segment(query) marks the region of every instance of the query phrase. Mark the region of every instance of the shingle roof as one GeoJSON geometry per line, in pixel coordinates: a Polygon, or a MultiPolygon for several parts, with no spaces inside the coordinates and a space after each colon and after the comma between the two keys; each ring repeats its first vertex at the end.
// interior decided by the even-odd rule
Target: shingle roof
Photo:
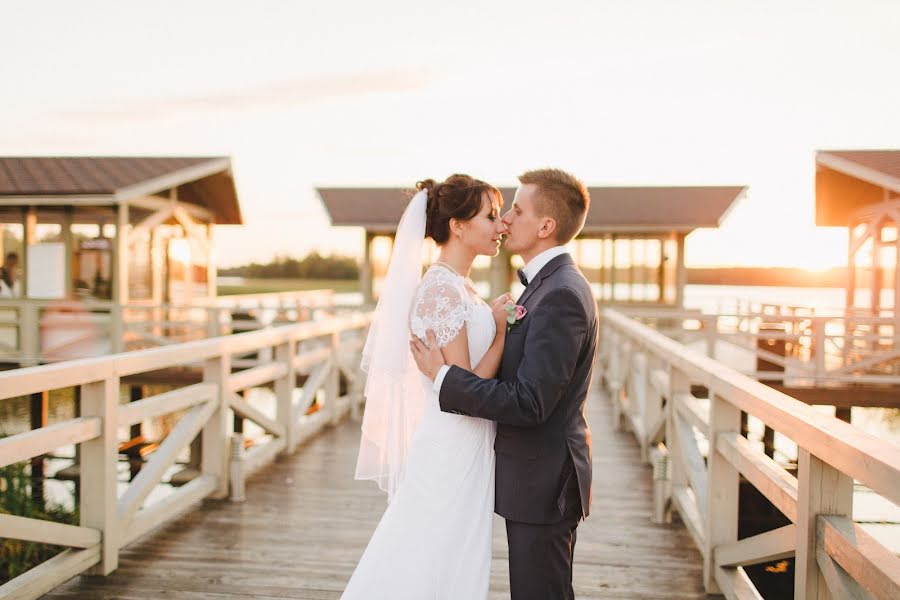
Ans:
{"type": "MultiPolygon", "coordinates": [[[[738,186],[687,186],[683,187],[590,187],[591,204],[583,233],[673,231],[687,232],[699,227],[717,227],[727,212],[746,188],[738,186]]],[[[367,227],[370,231],[393,232],[407,204],[410,193],[402,188],[316,188],[334,225],[367,227]]],[[[514,196],[515,188],[500,188],[508,207],[514,196]]]]}
{"type": "Polygon", "coordinates": [[[819,164],[865,181],[900,193],[900,150],[825,150],[817,153],[817,160],[819,164]]]}
{"type": "Polygon", "coordinates": [[[230,175],[230,160],[222,157],[0,157],[0,197],[19,197],[112,196],[117,200],[125,200],[131,197],[151,194],[183,185],[185,200],[205,205],[215,214],[219,223],[241,223],[241,217],[233,182],[230,175]]]}

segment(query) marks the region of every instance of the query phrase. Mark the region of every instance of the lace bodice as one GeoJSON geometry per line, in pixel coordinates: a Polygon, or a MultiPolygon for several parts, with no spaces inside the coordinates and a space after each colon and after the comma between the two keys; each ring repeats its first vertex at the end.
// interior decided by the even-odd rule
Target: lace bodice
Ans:
{"type": "Polygon", "coordinates": [[[434,331],[439,347],[443,348],[459,335],[463,327],[467,326],[467,333],[470,355],[473,367],[479,361],[493,340],[496,330],[490,308],[469,289],[467,279],[440,265],[433,265],[425,274],[419,285],[410,315],[410,328],[414,335],[424,338],[428,329],[434,331]]]}

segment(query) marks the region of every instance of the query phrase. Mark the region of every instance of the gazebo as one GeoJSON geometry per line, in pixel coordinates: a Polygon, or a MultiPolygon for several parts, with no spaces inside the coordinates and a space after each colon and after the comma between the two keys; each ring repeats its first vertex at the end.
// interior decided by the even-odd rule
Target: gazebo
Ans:
{"type": "Polygon", "coordinates": [[[900,290],[900,160],[900,150],[829,150],[816,152],[816,226],[848,227],[849,233],[846,298],[846,308],[852,312],[868,312],[873,316],[892,315],[896,322],[895,331],[900,324],[900,311],[896,311],[900,290]],[[885,289],[893,289],[893,295],[882,294],[885,289]],[[867,287],[869,293],[861,295],[857,293],[867,287]]]}
{"type": "MultiPolygon", "coordinates": [[[[93,342],[101,353],[122,349],[123,308],[156,307],[166,304],[190,305],[216,296],[216,276],[212,253],[212,229],[215,224],[240,224],[242,220],[228,157],[0,157],[0,255],[17,258],[20,281],[15,292],[0,298],[0,359],[25,364],[43,361],[48,344],[41,338],[52,313],[70,313],[75,309],[87,320],[97,321],[93,342]]],[[[61,325],[57,329],[57,357],[65,357],[66,350],[87,342],[61,325]]],[[[133,312],[131,318],[146,320],[152,315],[133,312]]]]}
{"type": "MultiPolygon", "coordinates": [[[[683,308],[686,273],[684,263],[685,237],[695,229],[703,227],[717,228],[729,210],[747,189],[741,186],[695,186],[683,187],[663,186],[659,187],[590,187],[591,205],[584,229],[570,247],[571,252],[589,279],[600,302],[607,304],[645,304],[683,308]]],[[[317,188],[334,226],[359,226],[366,231],[361,273],[361,285],[365,302],[372,302],[376,294],[379,277],[384,273],[392,238],[411,193],[401,188],[317,188]]],[[[500,260],[476,262],[474,278],[484,296],[496,296],[519,285],[513,276],[514,268],[521,260],[503,253],[500,260]]],[[[508,207],[513,199],[516,188],[500,188],[508,207]]]]}

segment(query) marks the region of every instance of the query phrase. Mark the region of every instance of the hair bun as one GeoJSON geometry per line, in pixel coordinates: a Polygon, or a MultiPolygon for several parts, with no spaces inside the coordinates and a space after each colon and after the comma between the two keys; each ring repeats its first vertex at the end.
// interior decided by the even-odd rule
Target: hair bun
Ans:
{"type": "Polygon", "coordinates": [[[425,190],[428,192],[426,204],[426,227],[425,236],[433,239],[433,225],[439,212],[439,206],[438,197],[441,185],[429,178],[416,182],[416,190],[420,191],[425,190]]]}

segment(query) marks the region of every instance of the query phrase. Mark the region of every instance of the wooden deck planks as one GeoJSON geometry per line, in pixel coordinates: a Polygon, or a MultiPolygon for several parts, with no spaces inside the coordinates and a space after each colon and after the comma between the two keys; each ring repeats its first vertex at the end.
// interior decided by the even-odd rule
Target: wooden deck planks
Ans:
{"type": "MultiPolygon", "coordinates": [[[[44,596],[45,600],[197,600],[284,599],[337,600],[384,509],[385,497],[373,484],[352,480],[359,438],[359,425],[349,420],[313,440],[292,457],[278,461],[255,476],[247,486],[247,502],[214,501],[153,532],[122,551],[119,569],[106,578],[80,576],[44,596]]],[[[705,598],[702,586],[702,562],[686,530],[678,523],[666,527],[650,523],[652,482],[650,468],[639,463],[639,449],[630,434],[613,432],[608,401],[594,394],[588,412],[594,442],[594,502],[591,515],[579,528],[576,550],[575,589],[577,598],[686,600],[705,598]]],[[[506,532],[502,520],[496,517],[493,550],[491,600],[508,599],[506,532]]]]}

